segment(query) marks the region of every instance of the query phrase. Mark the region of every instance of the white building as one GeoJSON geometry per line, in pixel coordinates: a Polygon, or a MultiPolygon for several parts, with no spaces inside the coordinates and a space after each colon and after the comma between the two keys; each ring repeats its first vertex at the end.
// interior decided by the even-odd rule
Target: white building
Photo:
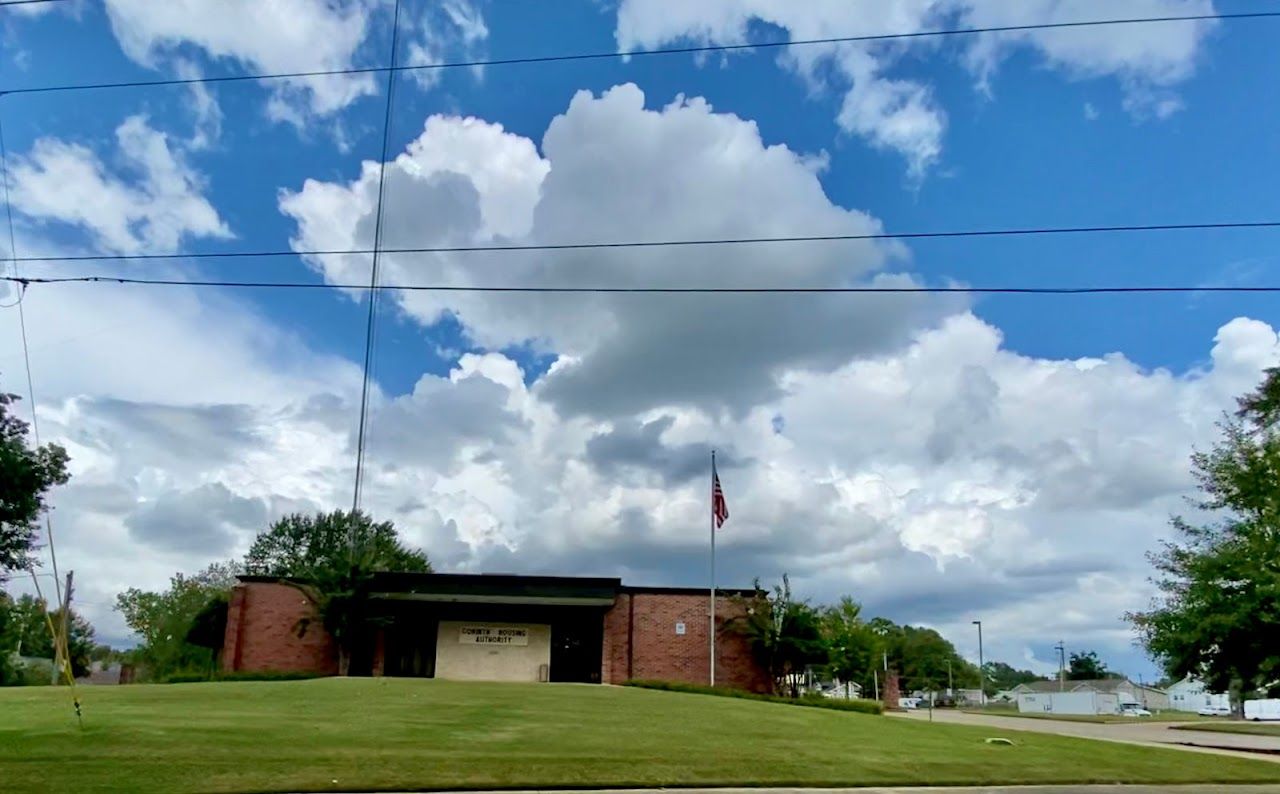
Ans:
{"type": "MultiPolygon", "coordinates": [[[[1096,713],[1102,714],[1118,712],[1120,708],[1127,705],[1145,708],[1154,712],[1170,709],[1170,701],[1165,691],[1153,687],[1143,686],[1122,678],[1111,679],[1052,681],[1038,681],[1019,685],[1008,691],[1017,699],[1021,711],[1042,711],[1052,700],[1048,698],[1031,698],[1024,708],[1023,699],[1029,695],[1045,695],[1059,693],[1090,693],[1100,696],[1096,698],[1081,698],[1080,702],[1092,703],[1096,713]]],[[[1073,710],[1059,713],[1081,713],[1073,710]]]]}
{"type": "Polygon", "coordinates": [[[1223,693],[1212,693],[1207,691],[1203,682],[1189,676],[1167,688],[1171,710],[1195,712],[1207,707],[1230,709],[1229,695],[1223,693]]]}

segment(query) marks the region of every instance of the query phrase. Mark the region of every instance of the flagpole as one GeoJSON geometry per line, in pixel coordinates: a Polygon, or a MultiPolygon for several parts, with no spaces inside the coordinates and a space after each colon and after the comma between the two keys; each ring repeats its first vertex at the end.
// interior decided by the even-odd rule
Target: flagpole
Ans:
{"type": "Polygon", "coordinates": [[[715,617],[716,595],[715,539],[716,531],[715,489],[716,472],[715,467],[715,453],[713,449],[711,454],[712,470],[711,494],[710,507],[710,536],[711,545],[710,568],[710,607],[709,638],[710,653],[709,678],[711,686],[715,686],[716,646],[716,624],[715,617]]]}

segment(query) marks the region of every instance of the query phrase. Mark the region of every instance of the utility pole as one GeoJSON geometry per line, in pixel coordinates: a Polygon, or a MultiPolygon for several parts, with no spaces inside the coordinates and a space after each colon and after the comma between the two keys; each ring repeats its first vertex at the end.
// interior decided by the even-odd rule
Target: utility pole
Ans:
{"type": "Polygon", "coordinates": [[[985,707],[985,685],[986,681],[983,648],[982,621],[975,620],[971,622],[977,626],[978,633],[980,688],[980,704],[985,707]]]}
{"type": "Polygon", "coordinates": [[[1053,647],[1059,652],[1060,660],[1060,670],[1059,674],[1060,692],[1065,691],[1065,643],[1061,639],[1058,644],[1053,647]]]}
{"type": "Polygon", "coordinates": [[[948,673],[948,696],[955,698],[952,660],[948,657],[947,661],[948,673]]]}
{"type": "Polygon", "coordinates": [[[60,657],[63,665],[67,665],[67,677],[71,677],[72,663],[72,651],[70,651],[70,644],[67,639],[67,627],[72,611],[72,578],[76,575],[76,571],[67,571],[67,588],[63,597],[63,615],[61,615],[61,625],[58,629],[59,646],[54,653],[60,657]]]}

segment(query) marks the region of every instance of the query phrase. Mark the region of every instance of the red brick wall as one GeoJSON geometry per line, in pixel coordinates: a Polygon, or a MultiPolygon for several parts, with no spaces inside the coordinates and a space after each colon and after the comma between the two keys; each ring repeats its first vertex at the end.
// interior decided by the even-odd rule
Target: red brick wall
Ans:
{"type": "Polygon", "coordinates": [[[235,585],[229,607],[222,659],[224,671],[309,671],[324,674],[335,674],[337,670],[337,656],[334,644],[315,616],[314,605],[298,588],[287,584],[252,582],[235,585]],[[305,618],[312,619],[299,637],[300,621],[305,618]]]}
{"type": "MultiPolygon", "coordinates": [[[[709,683],[708,596],[699,594],[642,593],[621,593],[605,619],[605,636],[603,680],[619,684],[629,678],[705,684],[709,683]],[[684,623],[685,634],[676,634],[676,623],[684,623]],[[628,646],[629,633],[633,645],[628,646]]],[[[761,692],[768,688],[767,677],[755,662],[745,638],[725,628],[726,622],[742,614],[742,608],[727,597],[718,597],[716,611],[720,635],[717,647],[716,685],[761,692]]]]}

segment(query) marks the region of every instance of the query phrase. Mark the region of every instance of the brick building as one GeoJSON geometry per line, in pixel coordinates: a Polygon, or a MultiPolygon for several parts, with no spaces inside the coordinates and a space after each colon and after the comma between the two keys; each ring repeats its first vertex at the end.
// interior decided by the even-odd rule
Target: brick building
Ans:
{"type": "MultiPolygon", "coordinates": [[[[626,586],[618,579],[540,576],[384,573],[375,576],[372,619],[354,646],[350,665],[352,674],[483,680],[619,683],[632,678],[705,683],[709,681],[708,594],[706,589],[626,586]]],[[[337,648],[318,620],[313,602],[300,585],[275,578],[245,576],[232,590],[221,663],[226,671],[303,671],[334,675],[338,669],[337,648]]],[[[755,691],[768,689],[767,676],[755,662],[745,639],[729,625],[744,614],[744,601],[758,594],[754,589],[717,591],[717,684],[755,691]]]]}

